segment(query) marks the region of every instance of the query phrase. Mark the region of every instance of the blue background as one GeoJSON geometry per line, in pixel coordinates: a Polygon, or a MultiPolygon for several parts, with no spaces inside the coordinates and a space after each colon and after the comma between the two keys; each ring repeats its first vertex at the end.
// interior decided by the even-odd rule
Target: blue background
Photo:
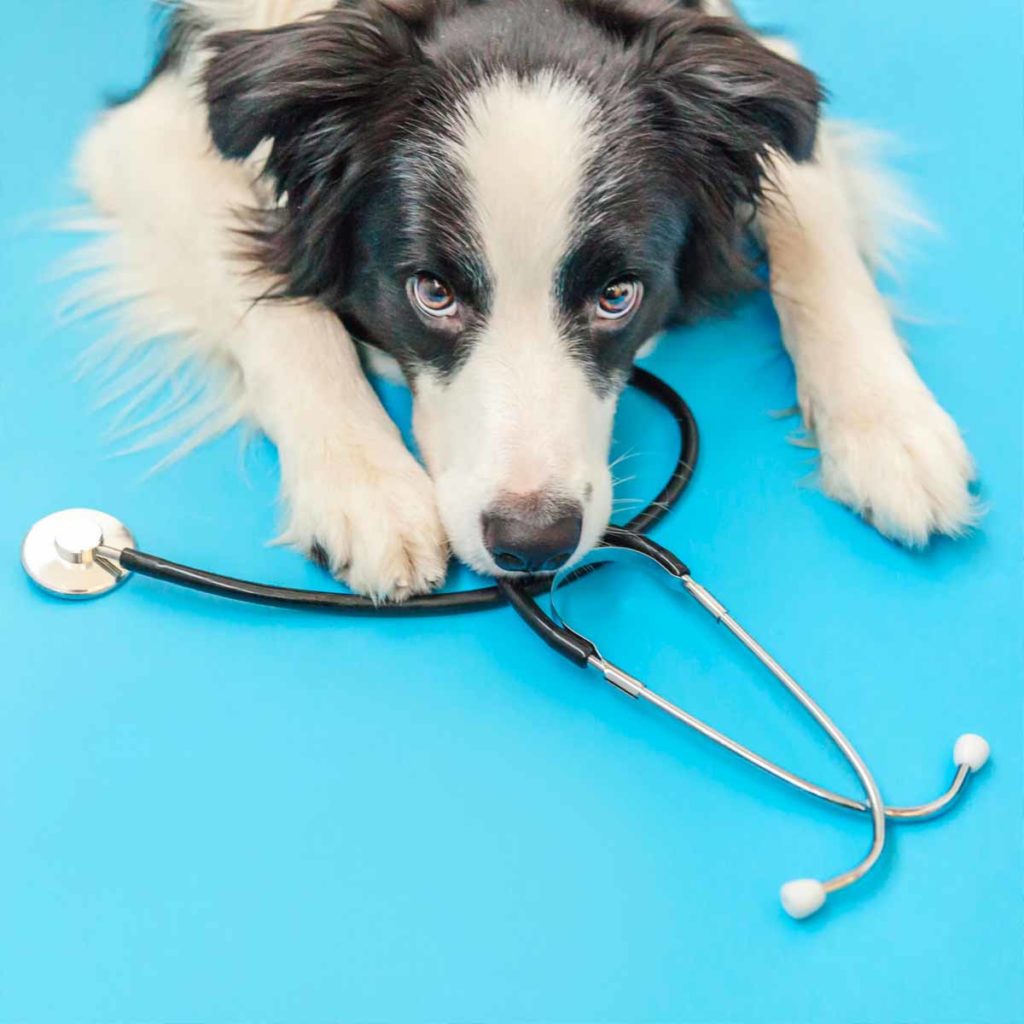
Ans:
{"type": "MultiPolygon", "coordinates": [[[[893,801],[928,799],[947,783],[953,738],[969,728],[989,736],[995,756],[966,803],[943,822],[898,829],[878,873],[814,920],[797,925],[778,909],[780,881],[843,869],[866,848],[868,826],[790,794],[550,655],[508,612],[403,623],[343,620],[236,606],[139,580],[110,601],[65,606],[30,589],[16,561],[17,541],[34,518],[65,505],[94,505],[124,517],[147,549],[255,578],[323,586],[323,576],[292,553],[263,546],[275,529],[273,448],[230,435],[149,480],[153,454],[111,460],[94,386],[72,381],[73,358],[102,327],[53,328],[58,289],[46,269],[74,243],[41,230],[47,213],[71,201],[66,170],[73,144],[104,94],[135,84],[145,66],[153,28],[142,3],[42,0],[6,6],[0,56],[4,146],[0,169],[3,371],[0,377],[0,532],[7,549],[0,572],[0,1020],[761,1021],[1002,1022],[1022,1019],[1021,610],[1021,24],[1017,0],[761,1],[752,13],[788,29],[833,92],[835,111],[895,132],[906,144],[898,160],[942,230],[905,263],[899,296],[917,321],[904,329],[925,378],[962,426],[979,463],[989,512],[976,536],[914,554],[894,547],[807,485],[811,454],[785,442],[797,423],[768,415],[793,403],[794,383],[767,300],[751,300],[732,319],[695,328],[663,345],[651,365],[685,392],[700,419],[706,447],[692,492],[659,532],[814,691],[859,745],[893,801]]],[[[708,621],[642,581],[611,590],[610,576],[571,599],[614,655],[691,708],[796,768],[851,791],[855,784],[802,718],[708,621]]],[[[672,433],[640,397],[627,398],[617,432],[626,497],[648,495],[668,464],[672,433]]]]}

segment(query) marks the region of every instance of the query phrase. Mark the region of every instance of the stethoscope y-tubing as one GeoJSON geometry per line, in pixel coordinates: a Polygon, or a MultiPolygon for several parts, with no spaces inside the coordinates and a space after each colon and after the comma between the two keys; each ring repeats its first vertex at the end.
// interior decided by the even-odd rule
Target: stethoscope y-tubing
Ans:
{"type": "Polygon", "coordinates": [[[602,546],[589,554],[580,563],[549,578],[499,580],[496,584],[471,590],[415,597],[401,604],[378,603],[358,595],[282,587],[224,576],[170,561],[132,548],[97,547],[94,555],[115,570],[125,570],[214,595],[264,605],[355,614],[407,616],[485,609],[508,603],[545,642],[577,666],[596,669],[610,683],[633,698],[646,701],[753,766],[811,796],[846,809],[869,814],[872,824],[872,842],[866,854],[853,868],[823,882],[805,878],[783,885],[782,902],[794,917],[806,917],[824,904],[826,896],[855,882],[869,871],[884,850],[887,819],[918,820],[941,813],[960,795],[972,770],[982,767],[988,747],[980,737],[964,736],[958,741],[954,759],[958,768],[949,789],[934,801],[911,807],[886,807],[875,780],[858,752],[825,712],[796,681],[703,585],[694,580],[687,566],[675,555],[643,534],[677,503],[693,476],[699,452],[699,433],[690,407],[674,389],[650,373],[636,367],[631,383],[667,410],[679,429],[679,448],[672,474],[652,501],[624,527],[609,527],[602,546]],[[818,786],[753,751],[681,709],[602,656],[593,642],[566,625],[557,605],[562,587],[627,554],[658,568],[735,636],[768,670],[813,719],[850,764],[864,791],[865,800],[855,799],[818,786]],[[550,590],[552,613],[548,615],[536,598],[550,590]]]}

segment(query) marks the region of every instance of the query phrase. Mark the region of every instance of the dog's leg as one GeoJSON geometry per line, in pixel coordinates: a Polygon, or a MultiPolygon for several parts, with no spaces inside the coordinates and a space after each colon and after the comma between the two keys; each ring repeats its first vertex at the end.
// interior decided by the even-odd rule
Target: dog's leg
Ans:
{"type": "Polygon", "coordinates": [[[796,367],[799,402],[807,428],[813,429],[821,454],[821,480],[825,492],[861,513],[885,535],[911,545],[922,545],[935,533],[958,535],[976,519],[976,505],[967,487],[973,476],[972,460],[952,419],[940,406],[914,369],[857,245],[856,212],[844,187],[843,169],[824,126],[815,161],[799,165],[779,156],[772,166],[773,196],[761,211],[760,222],[769,255],[772,295],[781,321],[784,341],[796,367]]]}
{"type": "Polygon", "coordinates": [[[252,278],[252,268],[231,256],[238,247],[236,211],[255,203],[251,171],[220,159],[209,141],[204,111],[181,80],[169,73],[156,81],[134,101],[107,114],[85,139],[78,160],[79,178],[97,208],[113,225],[103,289],[111,300],[126,299],[131,325],[154,336],[186,333],[197,355],[232,362],[242,381],[244,411],[273,439],[280,453],[283,498],[289,512],[284,538],[309,553],[323,553],[332,568],[354,588],[376,598],[398,598],[431,588],[445,576],[446,548],[429,478],[412,456],[363,375],[355,348],[335,316],[313,303],[252,302],[268,282],[252,278]]]}
{"type": "Polygon", "coordinates": [[[248,408],[281,453],[282,492],[290,514],[283,539],[306,551],[322,552],[332,570],[357,590],[379,599],[398,599],[431,589],[443,580],[446,562],[445,538],[436,512],[432,482],[410,453],[365,378],[355,348],[335,316],[324,308],[309,304],[262,304],[247,311],[231,347],[244,375],[248,408]]]}

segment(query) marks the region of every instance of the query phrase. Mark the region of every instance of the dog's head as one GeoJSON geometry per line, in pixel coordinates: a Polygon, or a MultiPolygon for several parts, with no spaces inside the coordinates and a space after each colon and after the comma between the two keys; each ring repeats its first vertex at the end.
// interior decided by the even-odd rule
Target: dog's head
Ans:
{"type": "Polygon", "coordinates": [[[484,4],[457,0],[365,0],[276,30],[218,35],[211,40],[206,85],[212,136],[226,157],[244,158],[270,139],[267,166],[281,201],[254,229],[261,257],[281,277],[286,296],[316,298],[337,312],[354,336],[396,357],[414,391],[415,430],[454,550],[467,563],[489,573],[552,569],[597,543],[611,512],[611,482],[607,459],[615,405],[638,349],[676,315],[707,303],[737,282],[741,212],[759,200],[770,149],[804,160],[813,147],[820,92],[811,74],[767,50],[737,24],[652,0],[501,0],[484,4]]]}

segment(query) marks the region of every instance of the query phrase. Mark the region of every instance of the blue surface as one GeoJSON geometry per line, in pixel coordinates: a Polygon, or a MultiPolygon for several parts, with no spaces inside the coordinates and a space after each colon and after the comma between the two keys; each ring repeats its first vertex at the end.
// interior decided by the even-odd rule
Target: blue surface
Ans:
{"type": "MultiPolygon", "coordinates": [[[[975,537],[913,555],[891,545],[802,482],[810,455],[784,442],[796,424],[767,415],[793,403],[793,380],[765,300],[665,344],[652,364],[692,400],[706,439],[699,476],[685,503],[659,531],[807,683],[861,747],[892,800],[925,800],[947,783],[953,738],[970,728],[990,737],[995,757],[968,802],[943,822],[898,830],[877,876],[809,923],[789,922],[775,900],[783,879],[845,868],[866,846],[867,825],[792,796],[554,658],[507,613],[406,623],[349,621],[236,606],[140,580],[109,601],[73,607],[42,598],[21,578],[16,542],[36,516],[75,503],[109,509],[133,524],[145,548],[253,577],[319,586],[323,577],[292,553],[263,547],[274,531],[275,460],[266,443],[243,456],[233,435],[146,481],[152,455],[110,460],[92,387],[72,382],[72,358],[101,328],[52,329],[57,290],[45,270],[71,243],[38,230],[44,213],[66,204],[68,154],[102,93],[132,85],[143,69],[151,27],[141,3],[39,0],[8,6],[0,49],[5,148],[1,172],[4,371],[0,378],[0,533],[8,550],[0,568],[0,1021],[166,1020],[1010,1022],[1022,1017],[1021,654],[1021,35],[1017,0],[847,0],[826,4],[761,0],[755,13],[790,30],[833,91],[836,111],[896,132],[909,145],[900,162],[943,230],[907,264],[900,295],[922,323],[905,329],[925,378],[962,425],[980,465],[989,514],[975,537]]],[[[852,791],[852,780],[784,700],[707,622],[641,581],[611,592],[605,582],[573,596],[581,615],[598,612],[610,651],[688,706],[799,769],[852,791]]],[[[666,467],[671,433],[639,397],[628,399],[618,430],[619,451],[636,450],[622,494],[642,496],[666,467]]]]}

